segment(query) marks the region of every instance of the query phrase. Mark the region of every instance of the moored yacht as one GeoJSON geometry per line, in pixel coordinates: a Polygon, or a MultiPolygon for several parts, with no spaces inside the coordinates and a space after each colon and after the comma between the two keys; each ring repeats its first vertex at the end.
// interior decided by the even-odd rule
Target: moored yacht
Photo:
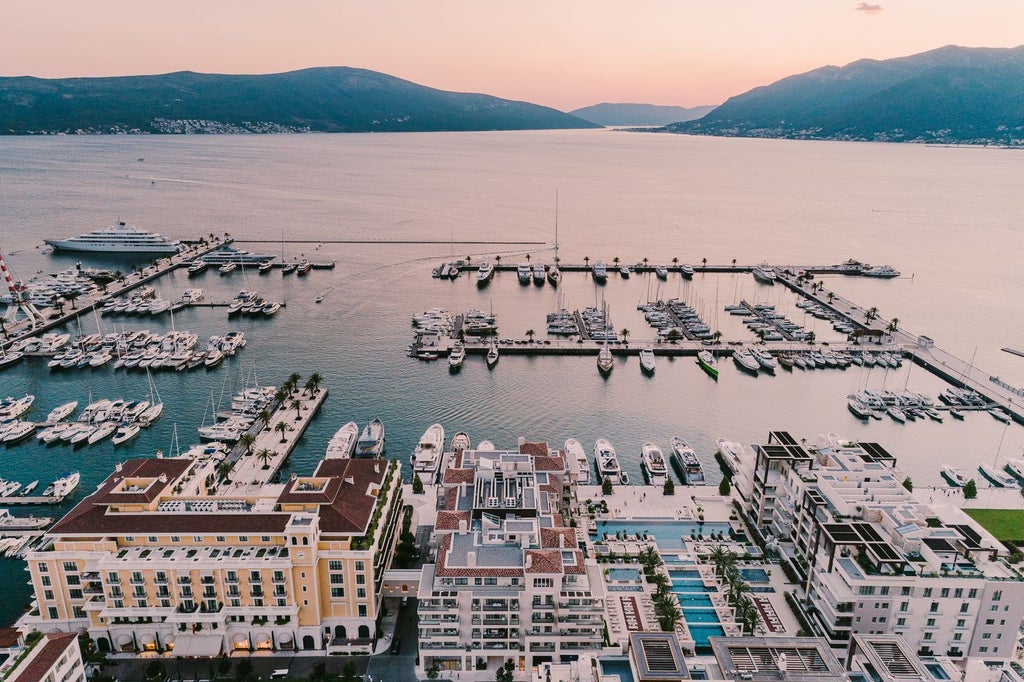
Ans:
{"type": "Polygon", "coordinates": [[[222,276],[230,273],[237,269],[237,264],[233,262],[225,262],[219,267],[219,272],[222,276]]]}
{"type": "Polygon", "coordinates": [[[666,481],[668,474],[668,470],[665,458],[661,450],[656,444],[649,442],[645,442],[642,447],[641,454],[641,462],[650,480],[651,484],[662,484],[666,481]]]}
{"type": "Polygon", "coordinates": [[[1006,473],[986,464],[980,464],[978,468],[979,472],[995,486],[1007,488],[1016,488],[1020,487],[1018,481],[1012,476],[1006,473]]]}
{"type": "Polygon", "coordinates": [[[561,272],[556,263],[548,267],[546,275],[549,283],[553,286],[557,286],[560,282],[561,278],[561,272]]]}
{"type": "Polygon", "coordinates": [[[680,437],[673,437],[671,441],[672,451],[672,458],[681,473],[684,483],[688,485],[705,485],[705,474],[695,452],[689,444],[680,437]]]}
{"type": "Polygon", "coordinates": [[[1024,458],[1008,458],[1004,466],[1005,470],[1012,475],[1019,481],[1024,482],[1024,458]]]}
{"type": "Polygon", "coordinates": [[[698,354],[698,364],[703,370],[713,378],[717,380],[719,373],[714,356],[709,350],[701,350],[698,354]]]}
{"type": "Polygon", "coordinates": [[[962,487],[966,485],[968,481],[968,474],[962,469],[953,467],[947,464],[943,464],[940,470],[943,477],[950,485],[957,487],[962,487]]]}
{"type": "Polygon", "coordinates": [[[61,405],[51,410],[46,419],[45,424],[48,425],[53,425],[69,416],[77,409],[78,401],[72,401],[61,405]]]}
{"type": "Polygon", "coordinates": [[[531,280],[532,272],[530,264],[527,262],[522,262],[517,265],[517,277],[520,284],[529,284],[531,280]]]}
{"type": "Polygon", "coordinates": [[[594,450],[595,467],[601,479],[610,477],[617,480],[620,476],[621,470],[614,447],[607,439],[601,438],[596,440],[594,450]]]}
{"type": "Polygon", "coordinates": [[[464,362],[466,355],[465,347],[462,343],[458,342],[453,345],[448,357],[449,369],[454,372],[460,370],[464,362]]]}
{"type": "Polygon", "coordinates": [[[484,261],[479,266],[477,274],[477,285],[482,287],[489,284],[494,275],[494,267],[489,261],[484,261]]]}
{"type": "Polygon", "coordinates": [[[533,265],[533,280],[534,284],[540,286],[544,284],[546,275],[546,270],[544,264],[538,263],[533,265]]]}
{"type": "Polygon", "coordinates": [[[414,472],[435,475],[441,463],[445,441],[444,429],[441,424],[435,423],[426,429],[414,451],[411,460],[414,472]]]}
{"type": "Polygon", "coordinates": [[[757,347],[750,347],[748,349],[753,357],[755,358],[761,368],[770,373],[774,373],[779,364],[777,359],[766,349],[757,347]]]}
{"type": "Polygon", "coordinates": [[[591,479],[590,475],[589,462],[582,444],[577,439],[571,438],[565,441],[564,446],[564,450],[566,454],[570,471],[575,477],[577,483],[583,485],[588,485],[591,479]]]}
{"type": "Polygon", "coordinates": [[[606,343],[600,347],[597,359],[597,367],[602,376],[608,376],[614,368],[614,359],[610,349],[606,343]]]}
{"type": "Polygon", "coordinates": [[[901,273],[888,265],[880,265],[882,266],[877,266],[866,268],[861,271],[861,276],[881,278],[890,278],[899,277],[901,273]]]}
{"type": "Polygon", "coordinates": [[[56,250],[114,253],[159,254],[176,254],[180,249],[179,243],[173,242],[158,234],[141,230],[122,221],[111,226],[64,240],[48,239],[44,241],[56,250]]]}
{"type": "Polygon", "coordinates": [[[760,365],[749,349],[742,348],[735,351],[732,357],[737,366],[755,375],[759,372],[760,365]]]}
{"type": "Polygon", "coordinates": [[[467,451],[471,448],[471,441],[467,433],[463,432],[459,432],[452,438],[451,447],[452,452],[467,451]]]}
{"type": "Polygon", "coordinates": [[[492,340],[489,347],[486,357],[486,364],[489,369],[493,368],[497,363],[500,357],[496,342],[492,340]]]}
{"type": "Polygon", "coordinates": [[[592,267],[592,275],[594,280],[599,283],[605,283],[607,280],[607,268],[602,261],[597,260],[592,267]]]}
{"type": "Polygon", "coordinates": [[[375,418],[366,425],[361,434],[356,444],[354,456],[357,458],[377,458],[382,456],[385,451],[385,433],[383,423],[379,418],[375,418]]]}
{"type": "Polygon", "coordinates": [[[655,373],[656,358],[652,347],[646,346],[641,349],[639,356],[640,365],[641,369],[644,373],[651,374],[655,373]]]}
{"type": "Polygon", "coordinates": [[[774,284],[777,278],[777,276],[773,268],[767,263],[767,262],[763,262],[753,268],[752,273],[755,279],[766,284],[774,284]]]}
{"type": "Polygon", "coordinates": [[[666,266],[660,265],[655,267],[655,274],[657,278],[664,281],[667,280],[668,274],[668,270],[666,266]]]}
{"type": "Polygon", "coordinates": [[[56,480],[45,489],[43,495],[47,497],[55,497],[62,498],[67,496],[77,488],[80,482],[80,472],[68,472],[56,480]]]}
{"type": "Polygon", "coordinates": [[[356,442],[359,436],[359,428],[356,422],[350,421],[342,426],[334,435],[329,442],[326,449],[325,459],[346,459],[351,457],[356,445],[356,442]]]}

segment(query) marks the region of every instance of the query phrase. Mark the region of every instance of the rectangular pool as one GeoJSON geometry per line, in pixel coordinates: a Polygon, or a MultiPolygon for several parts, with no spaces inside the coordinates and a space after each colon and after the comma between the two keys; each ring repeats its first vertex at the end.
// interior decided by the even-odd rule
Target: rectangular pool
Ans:
{"type": "Polygon", "coordinates": [[[711,597],[707,594],[698,594],[676,593],[676,595],[681,607],[685,610],[687,606],[706,607],[711,607],[713,604],[711,597]]]}
{"type": "Polygon", "coordinates": [[[741,568],[739,571],[742,578],[749,583],[769,583],[770,581],[769,576],[766,570],[761,568],[741,568]]]}
{"type": "Polygon", "coordinates": [[[669,569],[670,576],[674,579],[700,579],[700,573],[698,570],[686,569],[669,569]]]}
{"type": "Polygon", "coordinates": [[[639,570],[634,568],[608,568],[608,580],[616,582],[622,582],[626,581],[633,582],[639,582],[641,575],[639,570]]]}
{"type": "Polygon", "coordinates": [[[618,676],[621,682],[634,682],[631,666],[627,658],[616,657],[614,658],[598,658],[602,680],[611,675],[618,676]]]}
{"type": "Polygon", "coordinates": [[[717,613],[713,609],[699,608],[692,608],[685,606],[682,609],[685,620],[689,623],[712,623],[716,624],[720,623],[717,613]]]}
{"type": "Polygon", "coordinates": [[[725,632],[721,625],[693,625],[688,627],[695,642],[695,646],[699,653],[708,653],[710,649],[708,642],[708,638],[714,636],[724,636],[725,632]]]}
{"type": "Polygon", "coordinates": [[[672,591],[677,593],[694,592],[715,592],[717,588],[706,586],[701,581],[685,580],[672,580],[672,591]]]}

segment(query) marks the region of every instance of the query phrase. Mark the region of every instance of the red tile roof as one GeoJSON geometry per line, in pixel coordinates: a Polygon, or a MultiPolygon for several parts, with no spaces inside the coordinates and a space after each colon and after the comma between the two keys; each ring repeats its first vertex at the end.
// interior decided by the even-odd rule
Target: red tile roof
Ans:
{"type": "Polygon", "coordinates": [[[435,575],[441,577],[522,577],[525,573],[521,567],[451,567],[446,566],[448,553],[452,544],[452,535],[446,535],[442,540],[439,547],[435,571],[435,575]]]}
{"type": "Polygon", "coordinates": [[[471,469],[450,468],[445,470],[442,483],[445,485],[455,485],[463,483],[474,483],[475,471],[471,469]]]}
{"type": "Polygon", "coordinates": [[[554,457],[546,456],[546,451],[544,456],[534,456],[534,467],[536,471],[561,472],[565,472],[565,464],[564,459],[560,456],[554,457]]]}
{"type": "Polygon", "coordinates": [[[527,573],[562,573],[562,564],[560,552],[556,550],[526,550],[527,562],[529,566],[526,570],[527,573]]]}
{"type": "Polygon", "coordinates": [[[20,671],[17,675],[8,678],[8,682],[38,682],[44,679],[50,669],[60,658],[69,647],[77,646],[77,635],[73,633],[51,633],[44,636],[44,640],[35,645],[40,648],[33,652],[33,657],[20,671]]]}
{"type": "Polygon", "coordinates": [[[369,459],[324,459],[316,471],[316,477],[337,476],[341,481],[337,488],[331,487],[334,495],[330,503],[320,507],[320,531],[326,533],[364,533],[368,528],[379,497],[370,494],[371,485],[379,486],[383,485],[390,464],[387,460],[369,459]]]}
{"type": "Polygon", "coordinates": [[[536,456],[547,456],[549,451],[548,446],[546,442],[525,442],[520,445],[519,450],[520,454],[526,454],[536,456]]]}
{"type": "Polygon", "coordinates": [[[566,527],[557,527],[549,528],[541,527],[541,546],[544,548],[555,548],[574,549],[577,547],[578,541],[575,529],[566,527]],[[560,545],[560,537],[563,541],[560,545]]]}
{"type": "Polygon", "coordinates": [[[115,471],[92,496],[92,503],[97,505],[150,503],[171,486],[194,464],[194,460],[183,458],[140,458],[123,462],[120,471],[115,471]],[[166,476],[166,482],[156,481],[145,490],[140,492],[118,492],[114,489],[126,478],[159,479],[160,476],[166,476]]]}
{"type": "Polygon", "coordinates": [[[460,522],[465,521],[468,530],[471,516],[469,511],[446,511],[438,511],[435,526],[435,530],[445,531],[450,530],[459,530],[459,526],[460,522]]]}

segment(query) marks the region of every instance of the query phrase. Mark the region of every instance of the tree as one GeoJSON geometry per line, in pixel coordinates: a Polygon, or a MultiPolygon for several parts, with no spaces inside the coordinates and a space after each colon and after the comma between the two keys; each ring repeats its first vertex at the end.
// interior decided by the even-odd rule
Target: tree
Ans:
{"type": "Polygon", "coordinates": [[[702,259],[702,264],[705,268],[707,264],[707,258],[705,257],[703,258],[702,259]]]}
{"type": "Polygon", "coordinates": [[[424,494],[424,486],[422,481],[418,473],[414,477],[412,485],[412,490],[413,494],[424,494]]]}
{"type": "Polygon", "coordinates": [[[589,256],[584,256],[583,261],[584,259],[585,265],[585,266],[589,266],[589,260],[590,260],[589,256]]]}
{"type": "Polygon", "coordinates": [[[648,258],[646,257],[645,256],[642,260],[643,263],[645,268],[647,267],[648,263],[648,258]]]}
{"type": "Polygon", "coordinates": [[[912,492],[913,490],[913,483],[911,477],[907,476],[902,483],[903,486],[907,491],[912,492]]]}
{"type": "Polygon", "coordinates": [[[311,375],[304,385],[304,390],[310,398],[317,393],[319,388],[320,380],[314,379],[315,375],[311,375]]]}
{"type": "Polygon", "coordinates": [[[963,487],[963,492],[965,499],[975,499],[977,496],[977,486],[975,480],[971,478],[963,487]]]}
{"type": "Polygon", "coordinates": [[[217,465],[217,472],[220,479],[227,483],[230,475],[234,468],[234,463],[226,460],[224,460],[217,465]]]}
{"type": "Polygon", "coordinates": [[[620,262],[620,258],[616,256],[617,257],[613,257],[612,261],[613,263],[616,267],[618,266],[620,262]]]}
{"type": "Polygon", "coordinates": [[[730,604],[735,607],[741,603],[741,599],[745,598],[746,594],[750,592],[750,587],[741,577],[738,571],[734,568],[728,575],[729,580],[728,582],[727,593],[730,604]]]}
{"type": "Polygon", "coordinates": [[[679,261],[678,257],[673,257],[671,261],[674,267],[678,266],[679,261]]]}
{"type": "Polygon", "coordinates": [[[298,387],[301,380],[301,375],[297,373],[292,373],[287,379],[286,383],[289,387],[288,391],[295,391],[298,387]]]}
{"type": "Polygon", "coordinates": [[[833,292],[829,292],[827,296],[828,303],[831,303],[833,300],[835,294],[833,292]]]}
{"type": "Polygon", "coordinates": [[[528,252],[525,256],[527,263],[529,263],[531,259],[531,256],[528,252]]]}
{"type": "Polygon", "coordinates": [[[737,259],[735,258],[732,259],[732,264],[733,268],[735,268],[737,263],[737,259]]]}
{"type": "Polygon", "coordinates": [[[675,488],[675,484],[671,476],[668,476],[663,486],[663,494],[667,496],[674,495],[675,488]]]}
{"type": "Polygon", "coordinates": [[[274,397],[275,403],[282,404],[287,397],[288,393],[283,386],[275,392],[274,397]]]}
{"type": "Polygon", "coordinates": [[[649,546],[640,552],[638,559],[644,567],[646,572],[650,573],[660,566],[664,563],[656,549],[652,546],[649,546]]]}
{"type": "Polygon", "coordinates": [[[678,605],[671,597],[664,599],[657,603],[655,612],[658,620],[659,625],[664,632],[672,632],[683,619],[683,615],[678,605]]]}
{"type": "Polygon", "coordinates": [[[295,421],[299,421],[301,418],[302,404],[301,400],[297,399],[293,399],[290,404],[290,408],[295,410],[296,414],[295,421]]]}
{"type": "Polygon", "coordinates": [[[274,453],[267,448],[263,448],[257,453],[256,457],[262,464],[262,469],[266,470],[270,468],[269,465],[270,460],[273,458],[274,453]]]}
{"type": "Polygon", "coordinates": [[[627,328],[623,328],[620,333],[625,344],[628,345],[628,338],[632,332],[627,328]]]}
{"type": "Polygon", "coordinates": [[[606,476],[602,482],[602,495],[609,495],[613,494],[613,484],[611,478],[606,476]]]}
{"type": "Polygon", "coordinates": [[[717,545],[710,553],[708,557],[714,567],[716,575],[724,578],[735,567],[737,560],[736,555],[730,550],[723,545],[717,545]]]}
{"type": "Polygon", "coordinates": [[[513,682],[515,665],[512,659],[507,659],[503,666],[502,666],[496,670],[495,677],[496,682],[513,682]]]}
{"type": "Polygon", "coordinates": [[[73,291],[69,291],[65,296],[71,303],[72,310],[76,309],[75,302],[79,295],[78,293],[73,291]]]}
{"type": "Polygon", "coordinates": [[[260,421],[265,425],[268,425],[271,417],[270,411],[263,409],[258,413],[257,418],[260,421]]]}
{"type": "Polygon", "coordinates": [[[761,620],[756,607],[748,597],[744,599],[737,611],[738,619],[744,632],[747,632],[752,635],[756,634],[755,631],[761,627],[761,620]]]}
{"type": "Polygon", "coordinates": [[[285,435],[289,428],[285,421],[281,420],[275,425],[274,430],[281,434],[281,438],[280,442],[285,444],[286,440],[285,435]]]}
{"type": "Polygon", "coordinates": [[[243,433],[239,439],[240,444],[242,445],[247,455],[251,455],[252,453],[253,446],[256,440],[255,436],[250,433],[243,433]]]}
{"type": "Polygon", "coordinates": [[[494,259],[497,265],[500,265],[501,261],[502,260],[500,255],[496,255],[494,259]]]}
{"type": "Polygon", "coordinates": [[[815,343],[816,335],[814,331],[809,331],[806,336],[806,339],[809,344],[811,344],[815,343]]]}
{"type": "Polygon", "coordinates": [[[437,662],[436,661],[431,664],[431,666],[425,670],[427,678],[431,680],[435,680],[439,678],[441,670],[437,662]]]}
{"type": "Polygon", "coordinates": [[[719,494],[724,497],[730,496],[731,491],[731,485],[729,477],[724,477],[719,485],[719,494]]]}
{"type": "Polygon", "coordinates": [[[870,321],[874,319],[877,315],[878,310],[877,307],[871,307],[866,311],[865,316],[866,321],[870,321]]]}
{"type": "Polygon", "coordinates": [[[890,332],[894,332],[898,330],[899,319],[895,317],[890,321],[888,328],[890,332]]]}
{"type": "Polygon", "coordinates": [[[534,340],[534,339],[536,332],[531,328],[532,329],[528,329],[525,333],[528,338],[528,339],[531,344],[534,340]]]}

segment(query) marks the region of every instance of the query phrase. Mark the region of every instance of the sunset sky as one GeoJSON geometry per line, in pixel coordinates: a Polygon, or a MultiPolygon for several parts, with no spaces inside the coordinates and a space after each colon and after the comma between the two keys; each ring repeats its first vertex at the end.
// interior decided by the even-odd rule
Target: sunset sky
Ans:
{"type": "Polygon", "coordinates": [[[48,77],[123,75],[188,70],[227,73],[270,73],[314,66],[341,65],[368,68],[447,90],[483,92],[567,110],[603,101],[693,105],[716,104],[751,88],[827,64],[842,65],[863,57],[881,59],[911,54],[946,45],[1012,47],[1024,41],[1024,0],[718,0],[293,0],[178,0],[162,3],[121,0],[44,0],[6,4],[0,31],[0,74],[48,77]]]}

